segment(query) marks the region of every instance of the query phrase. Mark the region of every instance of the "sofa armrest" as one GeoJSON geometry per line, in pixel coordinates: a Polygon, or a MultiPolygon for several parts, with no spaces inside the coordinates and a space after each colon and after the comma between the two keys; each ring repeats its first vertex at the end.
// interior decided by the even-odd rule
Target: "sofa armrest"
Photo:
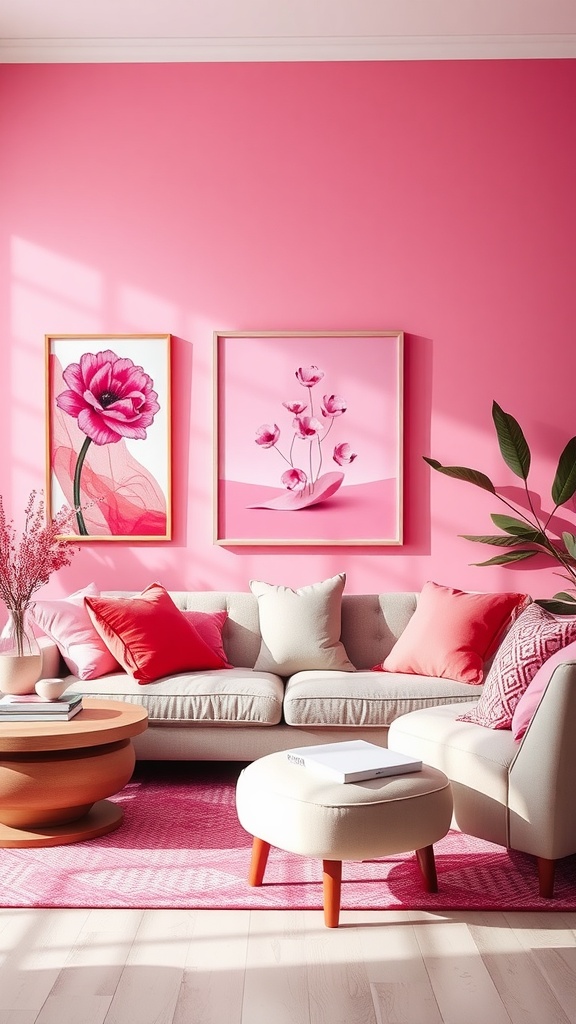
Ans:
{"type": "Polygon", "coordinates": [[[573,853],[576,848],[576,662],[567,662],[559,664],[553,674],[509,769],[508,825],[510,846],[545,858],[556,859],[573,853]]]}

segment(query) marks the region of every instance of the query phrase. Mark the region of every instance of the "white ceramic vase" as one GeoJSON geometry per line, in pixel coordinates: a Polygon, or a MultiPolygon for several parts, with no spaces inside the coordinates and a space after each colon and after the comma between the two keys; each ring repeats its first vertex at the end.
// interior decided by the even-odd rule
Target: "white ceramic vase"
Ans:
{"type": "Polygon", "coordinates": [[[35,636],[29,610],[25,609],[9,610],[9,617],[0,637],[0,693],[19,695],[34,693],[35,685],[41,674],[42,660],[40,649],[35,636]]]}

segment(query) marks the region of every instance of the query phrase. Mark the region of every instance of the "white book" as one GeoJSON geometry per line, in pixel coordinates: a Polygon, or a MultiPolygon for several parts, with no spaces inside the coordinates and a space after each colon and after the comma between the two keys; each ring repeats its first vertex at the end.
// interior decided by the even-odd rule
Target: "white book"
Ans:
{"type": "Polygon", "coordinates": [[[420,771],[422,767],[422,761],[363,740],[348,740],[346,741],[294,748],[286,751],[288,760],[330,780],[341,783],[357,782],[373,778],[420,771]]]}

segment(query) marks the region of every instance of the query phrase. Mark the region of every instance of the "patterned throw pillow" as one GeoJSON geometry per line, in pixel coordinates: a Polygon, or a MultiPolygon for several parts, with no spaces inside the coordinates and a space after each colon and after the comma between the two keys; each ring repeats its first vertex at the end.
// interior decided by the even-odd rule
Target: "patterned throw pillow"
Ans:
{"type": "Polygon", "coordinates": [[[458,721],[470,722],[493,729],[511,729],[512,717],[517,704],[541,665],[557,651],[576,639],[576,617],[553,616],[534,602],[518,618],[501,644],[488,675],[478,704],[468,712],[458,717],[458,721]]]}

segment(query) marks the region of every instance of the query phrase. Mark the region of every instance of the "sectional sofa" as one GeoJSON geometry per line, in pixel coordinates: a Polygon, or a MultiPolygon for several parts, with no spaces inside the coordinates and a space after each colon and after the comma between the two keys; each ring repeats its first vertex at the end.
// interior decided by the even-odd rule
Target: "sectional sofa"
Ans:
{"type": "MultiPolygon", "coordinates": [[[[177,673],[143,685],[124,671],[113,671],[89,681],[67,673],[69,689],[87,695],[142,704],[149,713],[149,729],[134,741],[139,760],[225,760],[248,761],[280,749],[342,739],[350,735],[386,745],[388,727],[396,717],[417,709],[478,700],[483,685],[457,682],[452,679],[372,670],[386,658],[414,614],[419,594],[410,592],[352,595],[338,595],[338,610],[341,615],[341,640],[347,656],[344,668],[321,669],[313,667],[285,674],[260,669],[262,645],[261,625],[263,610],[260,598],[254,592],[169,592],[178,609],[208,614],[225,613],[221,639],[230,668],[177,673]]],[[[107,591],[105,597],[131,597],[126,591],[107,591]]],[[[279,613],[279,629],[289,629],[279,613]]]]}

